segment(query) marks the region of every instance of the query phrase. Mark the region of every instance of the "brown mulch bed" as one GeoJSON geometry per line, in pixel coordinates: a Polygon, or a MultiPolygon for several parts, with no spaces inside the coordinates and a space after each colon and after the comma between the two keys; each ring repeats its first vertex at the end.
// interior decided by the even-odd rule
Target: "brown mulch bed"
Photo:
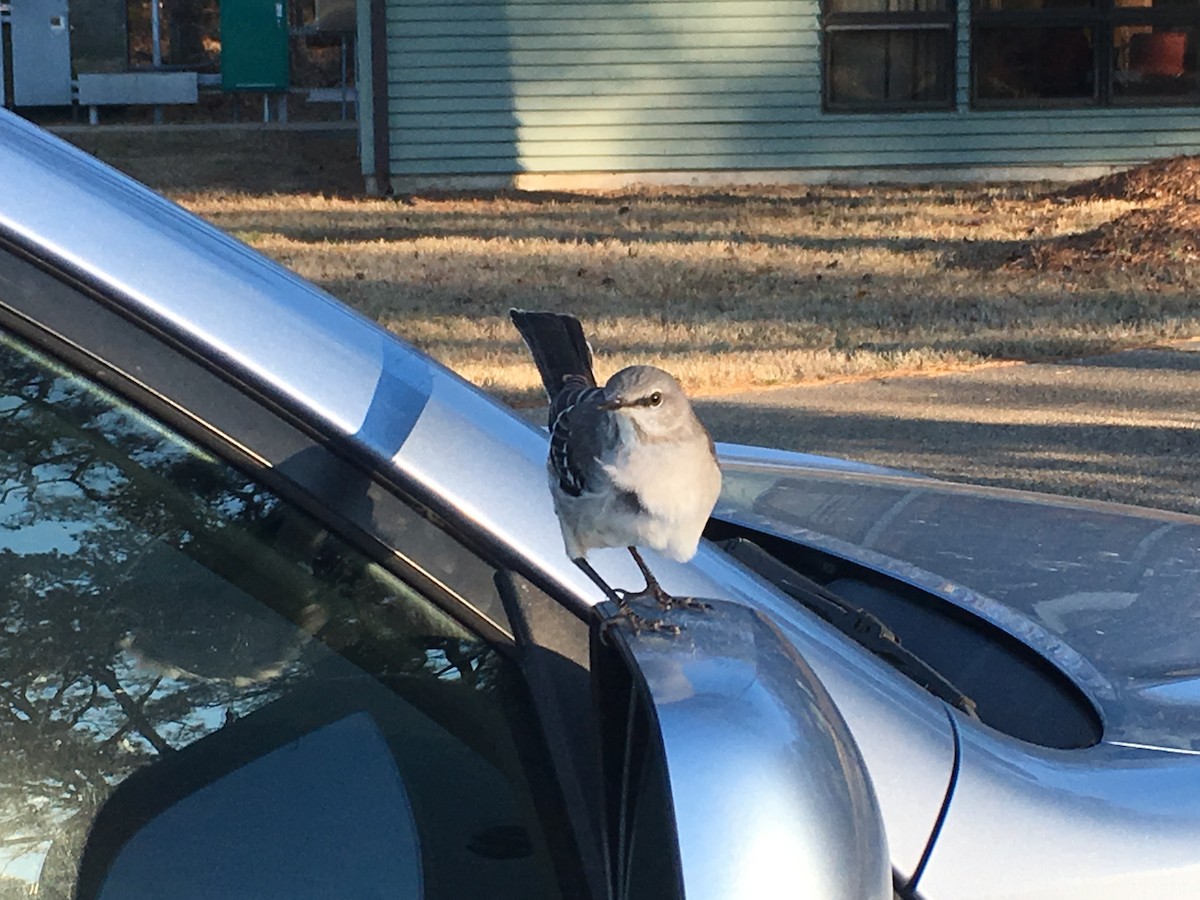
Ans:
{"type": "Polygon", "coordinates": [[[1200,156],[1177,156],[1137,166],[1131,169],[1073,185],[1059,192],[1058,196],[1069,199],[1089,200],[1110,199],[1137,201],[1200,203],[1200,156]]]}
{"type": "Polygon", "coordinates": [[[1200,156],[1179,156],[1153,162],[1065,188],[1054,195],[1054,199],[1076,202],[1104,200],[1122,200],[1146,204],[1129,211],[1093,230],[1030,244],[1008,261],[1007,267],[1043,271],[1085,270],[1116,264],[1123,267],[1164,272],[1200,263],[1200,156]]]}
{"type": "Polygon", "coordinates": [[[1030,245],[1008,264],[1013,267],[1043,271],[1082,270],[1115,264],[1129,268],[1164,271],[1182,266],[1195,266],[1200,260],[1200,204],[1176,201],[1159,205],[1132,209],[1094,230],[1030,245]]]}

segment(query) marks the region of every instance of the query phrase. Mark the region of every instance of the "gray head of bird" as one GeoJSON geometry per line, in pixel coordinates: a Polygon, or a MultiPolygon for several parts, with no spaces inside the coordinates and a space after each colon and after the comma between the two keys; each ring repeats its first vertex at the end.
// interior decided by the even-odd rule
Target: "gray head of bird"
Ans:
{"type": "Polygon", "coordinates": [[[655,367],[640,365],[628,367],[614,374],[605,385],[606,400],[600,404],[600,408],[628,418],[642,431],[651,434],[666,434],[695,420],[690,405],[676,379],[666,371],[655,367]]]}

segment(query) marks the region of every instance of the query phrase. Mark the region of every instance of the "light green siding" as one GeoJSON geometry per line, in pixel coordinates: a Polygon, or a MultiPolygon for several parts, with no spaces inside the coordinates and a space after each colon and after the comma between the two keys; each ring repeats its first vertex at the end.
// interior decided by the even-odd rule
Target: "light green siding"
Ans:
{"type": "Polygon", "coordinates": [[[930,179],[957,166],[974,170],[1126,165],[1153,157],[1200,150],[1200,110],[1183,108],[1026,111],[981,111],[969,109],[969,27],[965,0],[959,15],[955,111],[900,114],[828,114],[821,111],[820,47],[817,0],[441,0],[387,0],[390,158],[393,177],[623,172],[627,173],[808,170],[826,172],[928,170],[930,179]]]}

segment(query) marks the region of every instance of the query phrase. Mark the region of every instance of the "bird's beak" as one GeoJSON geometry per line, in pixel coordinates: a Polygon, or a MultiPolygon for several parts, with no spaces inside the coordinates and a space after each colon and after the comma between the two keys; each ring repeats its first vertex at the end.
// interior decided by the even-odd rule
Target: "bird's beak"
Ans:
{"type": "Polygon", "coordinates": [[[622,397],[618,396],[599,404],[598,408],[602,410],[609,411],[618,410],[628,405],[627,401],[622,397]]]}

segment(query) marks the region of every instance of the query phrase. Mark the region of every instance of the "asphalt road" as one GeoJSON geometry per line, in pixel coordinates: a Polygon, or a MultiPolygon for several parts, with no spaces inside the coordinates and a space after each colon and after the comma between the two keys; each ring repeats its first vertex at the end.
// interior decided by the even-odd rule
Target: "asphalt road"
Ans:
{"type": "Polygon", "coordinates": [[[768,445],[871,462],[950,479],[1123,502],[1200,514],[1200,340],[1171,346],[1058,363],[1004,365],[935,376],[898,377],[857,382],[780,389],[696,400],[697,410],[716,440],[768,445]]]}

